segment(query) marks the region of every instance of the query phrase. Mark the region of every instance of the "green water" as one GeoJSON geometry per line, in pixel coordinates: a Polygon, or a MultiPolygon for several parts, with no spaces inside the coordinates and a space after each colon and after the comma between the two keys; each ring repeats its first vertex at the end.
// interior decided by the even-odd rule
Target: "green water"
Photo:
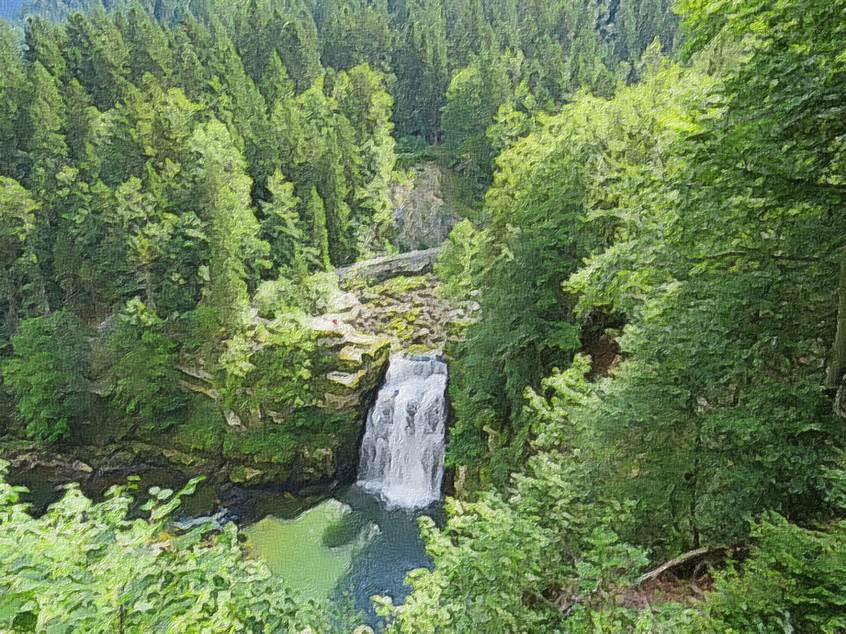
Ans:
{"type": "Polygon", "coordinates": [[[327,546],[328,538],[336,527],[342,524],[351,511],[350,507],[336,500],[330,499],[303,513],[295,519],[289,520],[268,516],[244,530],[249,548],[255,555],[266,561],[272,572],[282,578],[290,589],[313,599],[329,599],[341,578],[349,572],[353,559],[372,535],[372,525],[364,527],[344,543],[333,547],[327,546]]]}

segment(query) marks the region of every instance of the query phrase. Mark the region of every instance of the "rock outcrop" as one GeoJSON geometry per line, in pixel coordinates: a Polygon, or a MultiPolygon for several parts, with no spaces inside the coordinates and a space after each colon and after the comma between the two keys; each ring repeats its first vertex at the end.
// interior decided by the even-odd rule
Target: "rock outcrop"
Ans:
{"type": "Polygon", "coordinates": [[[457,305],[445,299],[438,291],[438,280],[433,274],[406,277],[401,276],[376,284],[358,287],[354,292],[359,302],[359,306],[349,324],[358,331],[377,334],[390,338],[393,350],[443,350],[450,341],[460,338],[464,326],[473,319],[479,304],[470,302],[457,305]]]}
{"type": "Polygon", "coordinates": [[[445,195],[445,186],[449,173],[435,163],[422,163],[414,169],[413,180],[410,186],[396,186],[393,191],[394,205],[394,223],[396,231],[394,242],[401,251],[410,251],[437,247],[445,241],[451,229],[459,219],[454,206],[445,195]]]}
{"type": "Polygon", "coordinates": [[[428,249],[415,251],[394,255],[385,256],[360,262],[337,270],[340,282],[343,286],[354,287],[357,282],[372,284],[382,282],[400,276],[413,276],[431,273],[437,259],[441,252],[440,246],[428,249]]]}

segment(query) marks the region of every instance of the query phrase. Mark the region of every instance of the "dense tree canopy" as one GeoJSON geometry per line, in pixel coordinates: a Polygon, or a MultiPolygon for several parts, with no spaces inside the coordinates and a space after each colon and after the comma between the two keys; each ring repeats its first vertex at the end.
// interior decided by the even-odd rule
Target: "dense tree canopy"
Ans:
{"type": "MultiPolygon", "coordinates": [[[[323,402],[317,381],[327,335],[304,325],[338,289],[334,268],[395,251],[395,195],[410,179],[400,168],[424,156],[453,176],[465,217],[455,225],[435,266],[443,298],[475,308],[448,347],[452,417],[446,452],[454,486],[442,528],[424,519],[421,526],[435,568],[410,575],[411,594],[403,606],[378,598],[389,632],[840,632],[845,628],[846,364],[846,0],[339,0],[28,0],[14,23],[0,23],[0,431],[38,447],[105,440],[127,425],[161,435],[186,426],[196,446],[216,437],[222,454],[250,441],[280,461],[314,449],[335,420],[311,416],[323,402]],[[686,553],[697,557],[667,597],[639,578],[647,569],[686,553]],[[236,431],[219,441],[193,397],[211,396],[220,423],[236,431]],[[283,422],[264,434],[262,415],[283,422]]],[[[0,628],[23,631],[60,625],[87,631],[148,631],[166,623],[180,630],[327,631],[333,624],[316,606],[295,603],[255,561],[244,561],[234,527],[177,531],[169,520],[180,496],[159,490],[142,519],[130,519],[124,491],[94,505],[73,489],[42,518],[31,518],[12,487],[0,486],[0,628]]]]}

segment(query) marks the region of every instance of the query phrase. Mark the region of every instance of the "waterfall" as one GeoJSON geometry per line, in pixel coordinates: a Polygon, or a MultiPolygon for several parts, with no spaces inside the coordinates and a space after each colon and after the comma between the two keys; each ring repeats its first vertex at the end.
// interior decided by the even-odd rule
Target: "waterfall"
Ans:
{"type": "Polygon", "coordinates": [[[436,356],[393,355],[390,360],[386,378],[367,417],[365,434],[361,446],[358,484],[368,490],[379,494],[391,507],[420,508],[440,499],[443,470],[445,437],[447,365],[436,356]]]}

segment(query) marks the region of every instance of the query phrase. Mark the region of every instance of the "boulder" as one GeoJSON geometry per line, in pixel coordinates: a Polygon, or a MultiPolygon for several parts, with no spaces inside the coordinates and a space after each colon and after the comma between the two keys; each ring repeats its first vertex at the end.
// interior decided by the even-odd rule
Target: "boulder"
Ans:
{"type": "Polygon", "coordinates": [[[399,276],[413,276],[426,274],[431,272],[441,251],[440,247],[433,248],[394,255],[385,256],[360,262],[337,270],[337,274],[342,284],[360,280],[368,284],[375,284],[399,276]]]}

